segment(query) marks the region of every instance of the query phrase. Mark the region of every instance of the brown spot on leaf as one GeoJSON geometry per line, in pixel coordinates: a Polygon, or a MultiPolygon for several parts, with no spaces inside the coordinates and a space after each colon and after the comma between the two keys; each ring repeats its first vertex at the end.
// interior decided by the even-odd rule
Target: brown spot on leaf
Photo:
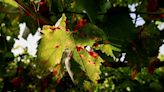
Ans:
{"type": "Polygon", "coordinates": [[[55,45],[54,48],[59,48],[60,46],[59,45],[55,45]]]}
{"type": "Polygon", "coordinates": [[[55,65],[57,66],[53,68],[52,75],[54,76],[58,76],[60,68],[61,68],[61,65],[57,64],[59,65],[55,65]]]}
{"type": "Polygon", "coordinates": [[[88,59],[87,61],[90,63],[92,62],[88,59]]]}
{"type": "Polygon", "coordinates": [[[83,58],[85,56],[82,54],[80,54],[80,57],[83,58]]]}
{"type": "Polygon", "coordinates": [[[96,63],[88,59],[87,61],[91,64],[94,64],[95,66],[96,63]]]}
{"type": "Polygon", "coordinates": [[[94,43],[93,45],[94,47],[98,47],[100,45],[98,43],[94,43]]]}
{"type": "Polygon", "coordinates": [[[97,58],[98,56],[98,54],[96,52],[92,51],[88,51],[88,52],[92,57],[97,58]]]}
{"type": "Polygon", "coordinates": [[[58,29],[60,29],[60,27],[56,27],[53,26],[49,28],[54,31],[58,29]]]}

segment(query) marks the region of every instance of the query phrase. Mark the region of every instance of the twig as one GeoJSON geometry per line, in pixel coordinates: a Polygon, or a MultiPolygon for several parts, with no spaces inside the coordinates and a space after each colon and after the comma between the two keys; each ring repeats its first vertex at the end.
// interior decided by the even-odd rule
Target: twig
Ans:
{"type": "MultiPolygon", "coordinates": [[[[25,5],[21,0],[15,0],[22,9],[29,14],[29,17],[30,15],[33,19],[37,21],[37,16],[35,15],[37,15],[35,11],[32,11],[31,7],[30,9],[29,6],[25,5]]],[[[38,18],[41,23],[44,24],[52,24],[52,22],[48,20],[46,20],[48,19],[44,17],[39,14],[38,13],[38,18]]]]}
{"type": "MultiPolygon", "coordinates": [[[[35,14],[38,13],[34,11],[25,4],[20,0],[15,0],[23,10],[29,14],[29,16],[30,16],[37,21],[38,18],[39,20],[42,24],[52,24],[52,22],[48,20],[46,20],[48,19],[44,17],[39,14],[35,14]],[[36,16],[37,15],[39,16],[36,16]]],[[[155,15],[164,14],[164,12],[148,12],[140,11],[130,12],[130,11],[126,13],[129,13],[142,14],[155,15]]],[[[73,14],[87,15],[87,13],[81,12],[67,11],[64,10],[64,11],[58,13],[73,13],[71,14],[75,13],[73,14]]],[[[99,13],[96,15],[105,15],[108,13],[99,13]]]]}

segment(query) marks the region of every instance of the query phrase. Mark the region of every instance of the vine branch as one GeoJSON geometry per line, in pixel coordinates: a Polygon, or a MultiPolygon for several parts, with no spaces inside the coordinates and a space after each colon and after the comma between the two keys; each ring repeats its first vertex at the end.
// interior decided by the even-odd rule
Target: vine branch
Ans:
{"type": "Polygon", "coordinates": [[[41,22],[43,24],[52,24],[52,22],[48,20],[46,20],[48,19],[44,17],[39,14],[36,13],[38,12],[33,11],[30,7],[25,4],[20,0],[15,0],[16,3],[17,1],[17,3],[20,7],[21,8],[31,17],[36,21],[39,20],[39,22],[41,22]]]}

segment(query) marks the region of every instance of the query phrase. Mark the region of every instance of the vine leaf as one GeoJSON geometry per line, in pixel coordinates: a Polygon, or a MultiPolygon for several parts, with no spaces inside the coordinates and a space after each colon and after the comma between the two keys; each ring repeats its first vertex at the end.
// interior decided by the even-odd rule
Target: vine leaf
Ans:
{"type": "Polygon", "coordinates": [[[37,56],[38,65],[42,70],[40,72],[40,74],[44,76],[45,75],[47,74],[49,70],[53,70],[54,66],[56,66],[56,65],[61,63],[62,55],[66,48],[72,48],[70,47],[72,43],[70,36],[71,33],[70,32],[66,32],[66,26],[65,22],[66,20],[66,16],[63,14],[62,16],[56,24],[55,26],[51,26],[47,25],[43,26],[43,30],[42,31],[43,35],[39,45],[38,48],[38,53],[37,51],[38,58],[37,56]]]}
{"type": "Polygon", "coordinates": [[[101,50],[103,54],[104,52],[108,57],[110,55],[115,61],[116,58],[113,52],[114,51],[120,52],[122,50],[118,48],[113,46],[110,44],[101,44],[97,46],[95,46],[96,51],[97,50],[101,50]]]}
{"type": "Polygon", "coordinates": [[[97,80],[100,78],[99,75],[101,73],[100,68],[101,62],[105,62],[103,60],[96,52],[92,51],[88,51],[82,46],[78,46],[76,47],[77,49],[78,50],[74,50],[73,57],[76,62],[81,65],[81,69],[86,72],[86,74],[89,78],[91,80],[95,83],[97,83],[97,80]],[[93,52],[94,54],[94,55],[92,54],[93,52]]]}
{"type": "MultiPolygon", "coordinates": [[[[59,19],[55,25],[56,26],[51,26],[47,25],[43,26],[43,30],[41,32],[43,33],[42,38],[38,47],[37,58],[38,63],[37,66],[38,72],[42,78],[43,75],[43,77],[49,74],[50,72],[57,77],[57,80],[60,80],[62,78],[63,74],[64,64],[63,59],[66,57],[63,57],[63,56],[67,49],[68,50],[73,53],[71,55],[69,58],[71,59],[72,58],[74,62],[73,62],[70,60],[69,62],[73,63],[77,63],[81,69],[88,77],[93,83],[97,83],[97,82],[100,78],[100,76],[99,76],[101,72],[100,70],[101,62],[104,62],[102,58],[92,49],[93,44],[100,40],[102,40],[104,35],[103,31],[96,26],[92,24],[87,24],[83,29],[78,31],[76,34],[71,31],[67,30],[66,23],[66,16],[63,14],[61,18],[59,19]],[[86,49],[85,46],[90,46],[91,48],[90,50],[86,49]],[[81,34],[85,34],[88,36],[81,36],[81,34]],[[60,75],[61,73],[61,77],[60,75]]],[[[73,66],[70,65],[68,73],[69,73],[72,80],[74,79],[73,73],[70,73],[71,70],[73,66]]],[[[75,74],[74,74],[75,76],[77,75],[75,74]]]]}

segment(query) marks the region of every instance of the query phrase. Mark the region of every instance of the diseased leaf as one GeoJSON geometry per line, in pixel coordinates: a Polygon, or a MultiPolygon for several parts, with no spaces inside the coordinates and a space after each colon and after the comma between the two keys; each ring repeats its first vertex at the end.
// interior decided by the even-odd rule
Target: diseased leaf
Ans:
{"type": "Polygon", "coordinates": [[[44,75],[48,73],[48,70],[52,70],[54,66],[61,63],[61,61],[62,55],[66,48],[71,48],[72,42],[70,36],[71,33],[70,32],[66,32],[66,26],[65,24],[66,18],[64,14],[62,16],[56,24],[55,26],[44,26],[42,31],[43,35],[39,45],[37,54],[38,56],[37,60],[39,65],[42,70],[43,68],[43,70],[39,72],[44,75]]]}
{"type": "MultiPolygon", "coordinates": [[[[91,80],[95,83],[97,83],[97,82],[99,79],[100,78],[99,75],[101,73],[100,68],[101,62],[104,62],[102,58],[101,60],[101,57],[97,55],[98,56],[94,56],[90,54],[90,52],[85,49],[84,49],[83,45],[80,50],[74,50],[73,57],[76,62],[81,65],[81,69],[86,72],[86,74],[90,79],[91,80]]],[[[95,51],[94,53],[96,53],[95,51]]]]}
{"type": "MultiPolygon", "coordinates": [[[[88,26],[86,26],[86,30],[82,31],[87,34],[93,33],[92,34],[94,35],[85,37],[86,40],[83,39],[81,40],[77,39],[79,38],[81,39],[81,37],[78,37],[79,35],[76,36],[72,35],[71,31],[67,30],[66,29],[66,16],[63,14],[62,16],[55,25],[56,26],[47,26],[49,25],[44,26],[42,31],[43,35],[39,45],[37,54],[38,56],[37,60],[38,62],[38,69],[41,76],[45,76],[50,73],[50,71],[60,79],[62,78],[59,75],[60,72],[62,68],[62,63],[63,65],[62,59],[65,57],[62,57],[64,52],[67,50],[65,49],[72,51],[72,56],[76,63],[77,62],[80,66],[80,67],[86,74],[92,82],[97,83],[98,79],[100,78],[99,75],[101,73],[100,68],[101,62],[103,62],[103,60],[97,53],[92,50],[89,51],[84,48],[86,46],[91,46],[97,41],[95,38],[99,37],[99,38],[104,35],[101,31],[98,27],[94,26],[95,25],[88,24],[88,26]],[[97,31],[99,31],[100,30],[100,32],[97,31]],[[60,64],[60,68],[59,66],[60,64]]],[[[73,79],[73,76],[70,77],[73,79]]]]}

